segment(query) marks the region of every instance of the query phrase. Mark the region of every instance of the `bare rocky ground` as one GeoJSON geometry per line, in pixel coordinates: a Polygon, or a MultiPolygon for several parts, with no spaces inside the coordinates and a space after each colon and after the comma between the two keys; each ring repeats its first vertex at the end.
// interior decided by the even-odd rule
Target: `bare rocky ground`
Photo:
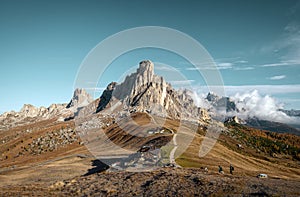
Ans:
{"type": "Polygon", "coordinates": [[[202,169],[186,168],[162,168],[157,170],[148,172],[106,172],[96,173],[86,176],[78,176],[71,179],[64,180],[53,183],[41,183],[18,185],[9,185],[1,188],[0,193],[1,196],[300,196],[300,186],[298,181],[277,179],[260,179],[253,177],[244,177],[232,175],[223,175],[215,173],[205,173],[202,169]]]}
{"type": "Polygon", "coordinates": [[[60,188],[59,190],[68,194],[77,195],[82,195],[125,196],[131,196],[135,195],[140,196],[194,196],[223,195],[241,194],[250,195],[300,195],[300,187],[298,182],[277,180],[273,179],[267,180],[259,180],[256,178],[246,178],[214,174],[204,174],[200,169],[170,169],[166,168],[151,172],[122,172],[94,174],[87,177],[81,177],[69,182],[70,184],[60,188]]]}

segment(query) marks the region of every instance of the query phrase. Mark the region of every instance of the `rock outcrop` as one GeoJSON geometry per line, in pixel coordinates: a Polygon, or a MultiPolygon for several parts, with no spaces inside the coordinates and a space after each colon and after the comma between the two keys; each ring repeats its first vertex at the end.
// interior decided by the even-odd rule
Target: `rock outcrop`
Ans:
{"type": "Polygon", "coordinates": [[[36,107],[30,104],[24,104],[24,105],[19,112],[12,111],[3,113],[0,117],[0,129],[7,129],[16,126],[24,125],[47,119],[64,117],[69,117],[71,113],[70,110],[66,109],[66,104],[51,104],[48,108],[41,106],[43,107],[36,107]]]}
{"type": "Polygon", "coordinates": [[[96,112],[98,112],[104,109],[111,99],[113,91],[114,91],[116,84],[116,82],[111,82],[107,87],[102,94],[100,98],[99,104],[98,104],[96,112]]]}
{"type": "Polygon", "coordinates": [[[235,102],[231,101],[229,97],[220,97],[217,95],[213,93],[208,93],[207,97],[206,98],[213,107],[217,110],[221,110],[225,109],[227,113],[228,112],[233,111],[238,111],[238,108],[237,110],[235,102]]]}
{"type": "Polygon", "coordinates": [[[62,129],[49,132],[48,132],[44,135],[34,139],[33,140],[30,144],[22,149],[24,153],[24,151],[29,151],[32,155],[41,154],[47,152],[51,152],[59,148],[75,142],[79,142],[80,141],[76,133],[73,128],[62,128],[62,129]]]}
{"type": "Polygon", "coordinates": [[[116,100],[122,103],[122,108],[128,111],[135,111],[146,112],[162,116],[166,116],[177,119],[199,119],[203,113],[200,108],[196,107],[192,98],[186,90],[178,91],[176,90],[160,76],[154,75],[154,64],[148,60],[140,62],[139,67],[136,72],[126,77],[124,81],[120,84],[113,83],[109,84],[107,88],[102,95],[96,112],[102,111],[108,103],[116,100]]]}
{"type": "Polygon", "coordinates": [[[93,101],[94,100],[90,94],[89,94],[83,89],[78,88],[78,89],[75,90],[73,96],[71,100],[67,106],[66,108],[76,108],[76,109],[87,105],[93,101]]]}
{"type": "Polygon", "coordinates": [[[66,105],[64,104],[52,104],[47,108],[43,107],[36,107],[30,104],[24,104],[20,111],[18,112],[12,111],[3,113],[0,117],[0,121],[1,120],[8,118],[13,118],[13,117],[17,119],[24,118],[33,118],[37,117],[44,118],[50,118],[60,114],[66,107],[66,105]]]}
{"type": "Polygon", "coordinates": [[[238,124],[245,124],[243,123],[245,122],[236,116],[232,116],[234,117],[227,118],[224,123],[231,124],[231,123],[238,124]]]}

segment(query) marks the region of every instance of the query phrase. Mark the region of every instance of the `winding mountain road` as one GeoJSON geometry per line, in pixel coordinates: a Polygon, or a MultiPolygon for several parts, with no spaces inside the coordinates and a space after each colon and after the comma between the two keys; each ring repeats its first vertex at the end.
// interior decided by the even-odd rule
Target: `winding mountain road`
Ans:
{"type": "Polygon", "coordinates": [[[175,155],[174,157],[177,148],[178,148],[176,139],[177,135],[178,134],[174,134],[173,137],[173,142],[174,146],[170,153],[169,157],[170,163],[175,165],[176,167],[177,165],[175,159],[175,155]]]}

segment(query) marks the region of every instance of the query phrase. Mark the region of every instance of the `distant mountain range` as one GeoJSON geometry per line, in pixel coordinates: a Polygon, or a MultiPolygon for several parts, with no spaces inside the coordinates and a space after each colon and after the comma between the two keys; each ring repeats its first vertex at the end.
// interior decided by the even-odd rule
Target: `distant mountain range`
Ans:
{"type": "MultiPolygon", "coordinates": [[[[243,116],[244,120],[238,122],[243,122],[243,124],[247,125],[254,128],[266,130],[279,133],[289,133],[297,135],[300,135],[300,123],[299,121],[299,124],[294,123],[294,124],[290,123],[290,124],[283,123],[257,118],[259,117],[251,116],[246,116],[248,117],[244,117],[243,116]]],[[[212,117],[216,117],[218,120],[218,110],[223,108],[225,107],[227,114],[226,116],[225,114],[225,119],[230,119],[235,113],[235,116],[239,116],[239,114],[247,114],[247,113],[246,109],[242,108],[242,109],[237,108],[237,103],[236,103],[229,97],[221,97],[213,93],[208,93],[207,97],[205,99],[209,102],[213,109],[209,109],[213,111],[213,113],[211,113],[212,117]],[[239,113],[242,112],[244,113],[239,113]]],[[[282,112],[288,116],[291,117],[296,117],[294,118],[300,117],[300,111],[300,110],[288,110],[278,109],[278,111],[282,112]]],[[[240,120],[243,117],[239,117],[240,120]]]]}
{"type": "Polygon", "coordinates": [[[288,133],[300,136],[300,130],[292,126],[285,124],[277,122],[275,122],[264,120],[260,120],[256,118],[251,118],[246,120],[246,125],[247,125],[251,127],[259,129],[266,130],[279,133],[288,133]]]}
{"type": "MultiPolygon", "coordinates": [[[[242,117],[239,115],[245,113],[247,109],[237,107],[239,103],[237,103],[229,97],[221,97],[213,93],[208,93],[205,99],[211,106],[207,109],[201,108],[196,106],[189,90],[176,90],[161,77],[154,74],[154,65],[149,59],[141,62],[136,72],[126,77],[123,83],[118,84],[115,82],[110,83],[99,98],[95,100],[83,89],[76,89],[73,96],[68,104],[53,104],[47,108],[43,107],[38,108],[28,104],[23,107],[20,112],[6,112],[0,115],[0,128],[3,129],[51,118],[55,118],[59,121],[64,121],[72,119],[78,116],[83,117],[91,114],[109,110],[109,114],[117,114],[120,116],[133,112],[144,112],[175,119],[190,120],[204,122],[210,119],[221,120],[219,110],[225,108],[226,113],[224,118],[226,119],[236,116],[248,125],[252,127],[278,132],[286,132],[299,135],[299,130],[293,127],[300,127],[298,124],[286,124],[263,119],[254,116],[242,117]]],[[[279,109],[279,111],[290,117],[300,117],[300,110],[287,110],[279,109]]]]}
{"type": "Polygon", "coordinates": [[[292,109],[290,110],[278,109],[283,112],[289,116],[293,116],[300,117],[300,110],[296,110],[292,109]]]}

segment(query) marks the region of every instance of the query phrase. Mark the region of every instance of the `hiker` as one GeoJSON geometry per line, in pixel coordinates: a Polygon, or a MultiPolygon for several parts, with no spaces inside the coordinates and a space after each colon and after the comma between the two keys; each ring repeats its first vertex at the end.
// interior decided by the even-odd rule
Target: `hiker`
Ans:
{"type": "Polygon", "coordinates": [[[219,173],[224,174],[222,167],[219,165],[219,173]]]}
{"type": "Polygon", "coordinates": [[[206,166],[204,169],[205,173],[208,173],[208,168],[206,166]]]}
{"type": "Polygon", "coordinates": [[[230,163],[230,174],[234,175],[233,174],[234,168],[230,163]]]}

